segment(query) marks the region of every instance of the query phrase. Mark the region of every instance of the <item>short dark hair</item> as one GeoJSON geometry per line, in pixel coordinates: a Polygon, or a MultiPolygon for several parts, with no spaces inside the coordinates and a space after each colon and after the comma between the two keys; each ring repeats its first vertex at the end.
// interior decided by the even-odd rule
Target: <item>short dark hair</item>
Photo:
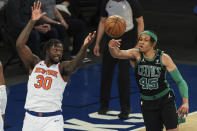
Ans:
{"type": "Polygon", "coordinates": [[[60,40],[56,39],[50,39],[50,40],[44,43],[43,54],[46,55],[46,50],[50,49],[52,46],[57,46],[58,44],[62,44],[62,42],[60,40]]]}
{"type": "MultiPolygon", "coordinates": [[[[156,50],[158,47],[158,39],[157,42],[155,41],[155,39],[150,36],[150,39],[151,43],[152,43],[156,42],[156,45],[154,48],[156,50]]],[[[157,37],[158,38],[158,36],[156,32],[152,30],[147,30],[150,32],[154,33],[157,37]]]]}

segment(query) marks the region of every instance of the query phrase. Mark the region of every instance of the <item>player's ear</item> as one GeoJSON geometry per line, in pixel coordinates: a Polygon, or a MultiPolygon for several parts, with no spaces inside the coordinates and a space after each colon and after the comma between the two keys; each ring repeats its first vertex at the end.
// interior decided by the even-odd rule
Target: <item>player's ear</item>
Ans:
{"type": "Polygon", "coordinates": [[[154,42],[153,45],[153,49],[156,49],[156,42],[154,42]]]}

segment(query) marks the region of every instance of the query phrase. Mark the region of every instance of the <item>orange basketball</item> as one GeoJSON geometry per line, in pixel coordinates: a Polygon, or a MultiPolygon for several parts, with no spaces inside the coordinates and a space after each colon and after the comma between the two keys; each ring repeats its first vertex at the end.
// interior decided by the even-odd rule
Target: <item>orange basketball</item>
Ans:
{"type": "Polygon", "coordinates": [[[126,27],[126,23],[124,19],[120,16],[116,15],[115,15],[108,17],[105,21],[104,26],[105,32],[110,36],[113,38],[118,38],[124,34],[126,27]]]}

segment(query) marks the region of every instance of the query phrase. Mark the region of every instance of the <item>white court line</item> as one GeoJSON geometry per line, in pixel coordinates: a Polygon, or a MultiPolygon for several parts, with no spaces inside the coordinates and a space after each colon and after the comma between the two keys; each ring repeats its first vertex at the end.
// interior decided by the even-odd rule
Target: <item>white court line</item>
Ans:
{"type": "MultiPolygon", "coordinates": [[[[141,127],[130,131],[138,131],[146,127],[145,126],[141,127]]],[[[197,113],[197,111],[193,111],[195,112],[189,113],[189,117],[191,115],[193,115],[197,113]]]]}

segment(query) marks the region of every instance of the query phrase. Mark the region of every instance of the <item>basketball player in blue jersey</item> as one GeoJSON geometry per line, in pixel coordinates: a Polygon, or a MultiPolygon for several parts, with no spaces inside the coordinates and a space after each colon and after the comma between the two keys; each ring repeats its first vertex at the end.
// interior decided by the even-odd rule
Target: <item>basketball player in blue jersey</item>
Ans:
{"type": "Polygon", "coordinates": [[[64,125],[63,117],[61,113],[62,109],[61,109],[63,93],[68,80],[70,74],[74,72],[81,65],[86,54],[86,50],[88,46],[92,43],[95,38],[96,32],[90,33],[85,39],[83,45],[80,50],[75,59],[68,61],[64,61],[60,62],[62,57],[63,49],[62,43],[58,40],[49,40],[44,49],[45,59],[41,60],[31,52],[26,43],[33,27],[37,20],[38,20],[45,14],[40,11],[41,6],[41,2],[37,1],[39,2],[33,4],[32,11],[32,15],[30,20],[26,26],[21,33],[17,40],[16,47],[20,57],[24,63],[29,69],[29,73],[28,88],[25,106],[26,111],[25,118],[23,124],[23,131],[63,131],[63,123],[64,125]]]}
{"type": "Polygon", "coordinates": [[[4,121],[3,123],[4,119],[5,111],[7,102],[7,98],[6,89],[5,81],[3,73],[3,67],[1,61],[0,62],[0,131],[4,131],[3,126],[4,128],[4,121]]]}
{"type": "Polygon", "coordinates": [[[111,55],[115,58],[124,59],[129,59],[132,66],[135,70],[136,81],[140,89],[141,99],[141,110],[143,115],[144,121],[146,127],[146,131],[163,131],[163,124],[167,131],[178,131],[178,115],[181,120],[188,112],[189,108],[188,101],[188,87],[170,56],[156,48],[157,40],[157,36],[154,32],[146,30],[140,33],[139,39],[137,45],[138,49],[134,48],[126,50],[120,50],[119,48],[122,40],[116,40],[112,39],[108,44],[111,55]],[[177,112],[175,104],[175,100],[173,92],[169,87],[169,85],[166,80],[166,74],[167,70],[173,79],[178,85],[179,91],[182,97],[182,103],[177,112]]]}

